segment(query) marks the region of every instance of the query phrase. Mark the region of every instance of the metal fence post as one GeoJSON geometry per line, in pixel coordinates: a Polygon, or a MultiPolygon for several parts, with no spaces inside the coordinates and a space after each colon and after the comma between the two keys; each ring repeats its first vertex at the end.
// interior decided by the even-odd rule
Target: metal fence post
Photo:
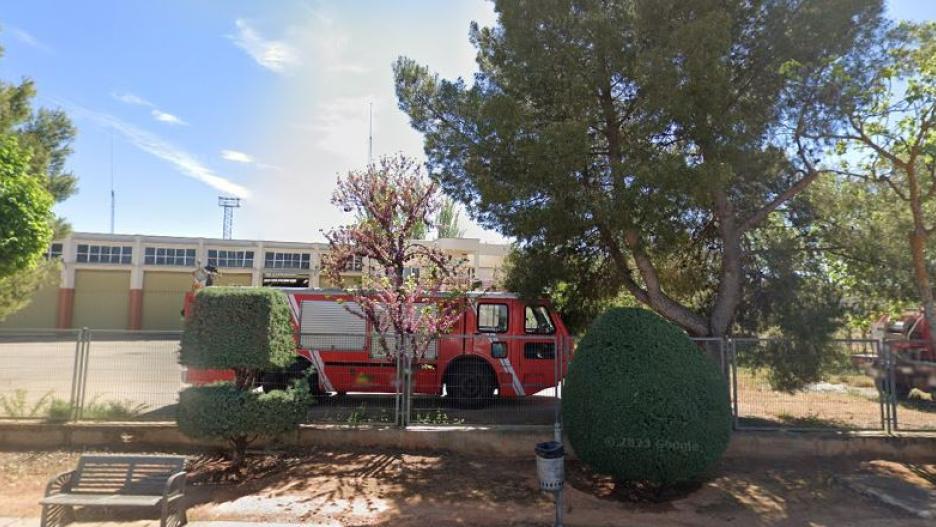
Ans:
{"type": "Polygon", "coordinates": [[[88,372],[89,368],[91,332],[87,326],[81,329],[82,337],[82,362],[80,370],[80,377],[77,404],[75,411],[75,420],[82,420],[86,397],[88,372]]]}
{"type": "Polygon", "coordinates": [[[896,382],[896,373],[895,373],[897,361],[896,357],[890,345],[885,340],[885,346],[887,350],[888,401],[890,412],[890,426],[888,433],[896,432],[899,428],[896,382]]]}
{"type": "Polygon", "coordinates": [[[79,384],[81,379],[80,368],[83,361],[82,357],[84,337],[84,330],[82,329],[77,333],[75,341],[75,348],[72,375],[71,388],[69,402],[69,420],[73,420],[77,419],[77,410],[80,388],[79,384]]]}
{"type": "Polygon", "coordinates": [[[733,339],[728,339],[727,346],[729,356],[731,387],[733,426],[734,430],[740,430],[739,421],[739,399],[738,392],[737,369],[737,358],[736,341],[733,339]]]}
{"type": "Polygon", "coordinates": [[[885,373],[875,371],[875,385],[878,390],[878,394],[881,425],[881,429],[889,434],[889,419],[886,408],[887,404],[886,373],[887,368],[886,366],[883,345],[883,340],[876,340],[874,344],[875,355],[879,364],[881,364],[885,373]]]}
{"type": "Polygon", "coordinates": [[[395,385],[394,394],[395,398],[394,419],[397,426],[403,429],[404,425],[402,415],[403,410],[402,397],[402,391],[403,391],[401,355],[398,349],[395,355],[396,368],[395,377],[395,385]]]}
{"type": "Polygon", "coordinates": [[[404,408],[402,426],[405,429],[410,424],[412,408],[412,370],[413,358],[410,354],[406,353],[404,359],[404,391],[403,404],[404,408]]]}

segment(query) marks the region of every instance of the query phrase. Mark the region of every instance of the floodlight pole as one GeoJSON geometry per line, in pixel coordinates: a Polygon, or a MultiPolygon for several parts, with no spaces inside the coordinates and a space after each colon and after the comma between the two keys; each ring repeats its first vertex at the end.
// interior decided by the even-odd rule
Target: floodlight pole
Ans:
{"type": "Polygon", "coordinates": [[[222,238],[227,240],[232,238],[233,217],[233,208],[240,208],[240,198],[218,196],[218,206],[223,208],[223,221],[222,238]]]}

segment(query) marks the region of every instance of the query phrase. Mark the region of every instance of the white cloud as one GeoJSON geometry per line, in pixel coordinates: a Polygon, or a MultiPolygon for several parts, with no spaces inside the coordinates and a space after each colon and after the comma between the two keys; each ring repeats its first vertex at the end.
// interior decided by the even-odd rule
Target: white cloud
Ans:
{"type": "Polygon", "coordinates": [[[137,95],[130,93],[117,93],[115,92],[110,95],[115,99],[126,104],[142,106],[153,108],[155,106],[147,100],[137,95]]]}
{"type": "Polygon", "coordinates": [[[243,152],[234,150],[221,150],[221,157],[226,160],[229,161],[246,164],[251,164],[255,162],[253,157],[243,152]]]}
{"type": "Polygon", "coordinates": [[[361,64],[349,58],[348,48],[351,41],[351,31],[328,15],[321,9],[307,7],[306,11],[310,18],[303,30],[298,32],[297,37],[302,42],[301,49],[307,49],[314,53],[313,61],[317,64],[319,69],[333,73],[350,73],[356,75],[361,75],[371,72],[371,68],[361,64]]]}
{"type": "Polygon", "coordinates": [[[283,41],[271,40],[264,37],[258,32],[244,19],[238,19],[234,22],[238,30],[238,34],[230,37],[236,45],[242,49],[260,65],[276,73],[283,73],[300,63],[299,56],[295,48],[283,41]]]}
{"type": "MultiPolygon", "coordinates": [[[[374,102],[375,107],[381,106],[374,96],[362,96],[360,97],[340,97],[318,103],[312,120],[306,123],[295,124],[296,128],[311,132],[315,146],[330,153],[340,156],[348,161],[351,167],[366,160],[368,129],[368,113],[370,103],[374,102]]],[[[375,125],[379,122],[375,114],[375,125]]]]}
{"type": "Polygon", "coordinates": [[[69,113],[75,116],[86,118],[101,126],[110,128],[118,132],[137,148],[169,163],[181,174],[199,181],[223,193],[237,197],[246,198],[250,196],[249,190],[243,186],[216,174],[208,167],[200,162],[194,155],[183,149],[172,144],[158,136],[121,120],[113,116],[88,109],[81,106],[63,101],[55,101],[65,107],[69,113]]]}
{"type": "Polygon", "coordinates": [[[152,109],[151,114],[155,120],[173,125],[187,125],[187,123],[178,117],[172,114],[158,110],[159,109],[152,109]]]}
{"type": "Polygon", "coordinates": [[[17,40],[22,43],[45,52],[51,53],[52,49],[26,30],[13,26],[9,26],[8,29],[11,35],[17,40]]]}
{"type": "Polygon", "coordinates": [[[184,120],[173,114],[160,110],[155,104],[144,98],[135,94],[127,92],[121,93],[114,92],[110,95],[115,99],[126,104],[146,107],[151,109],[151,116],[157,121],[173,125],[189,125],[184,120]]]}

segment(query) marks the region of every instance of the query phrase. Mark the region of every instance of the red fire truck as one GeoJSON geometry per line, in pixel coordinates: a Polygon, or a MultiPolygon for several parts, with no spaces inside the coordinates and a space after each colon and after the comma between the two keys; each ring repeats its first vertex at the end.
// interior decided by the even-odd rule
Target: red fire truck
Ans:
{"type": "Polygon", "coordinates": [[[931,345],[931,329],[928,325],[922,309],[905,311],[900,317],[882,317],[872,327],[872,338],[883,340],[889,347],[894,356],[894,384],[898,398],[905,398],[914,387],[927,393],[936,391],[936,352],[931,345]]]}
{"type": "MultiPolygon", "coordinates": [[[[546,302],[526,302],[511,293],[488,293],[475,297],[450,333],[439,338],[413,366],[413,392],[418,394],[447,395],[456,405],[481,406],[497,397],[523,397],[556,386],[565,374],[571,354],[571,339],[562,321],[546,302]]],[[[297,360],[286,372],[272,372],[260,378],[265,388],[276,388],[314,368],[309,381],[314,392],[343,394],[350,392],[393,393],[396,372],[395,360],[388,357],[367,321],[353,313],[359,310],[351,295],[343,291],[280,288],[288,298],[296,330],[297,360]]],[[[185,372],[185,382],[199,384],[234,378],[231,371],[190,369],[185,372]]],[[[185,300],[185,315],[191,308],[194,294],[188,293],[185,300]]]]}

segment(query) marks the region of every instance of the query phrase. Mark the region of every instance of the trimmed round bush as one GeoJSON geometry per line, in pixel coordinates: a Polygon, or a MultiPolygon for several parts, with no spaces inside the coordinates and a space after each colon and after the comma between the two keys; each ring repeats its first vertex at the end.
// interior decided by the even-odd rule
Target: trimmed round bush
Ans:
{"type": "Polygon", "coordinates": [[[189,387],[180,392],[176,423],[182,433],[193,438],[236,442],[239,438],[275,436],[295,430],[306,414],[308,403],[307,392],[297,388],[261,393],[237,389],[232,383],[225,382],[202,386],[189,387]]]}
{"type": "Polygon", "coordinates": [[[727,385],[716,364],[677,327],[645,309],[618,308],[608,311],[595,320],[577,347],[563,391],[562,417],[570,443],[579,458],[595,470],[613,476],[619,480],[668,485],[696,480],[719,459],[728,445],[731,429],[731,412],[727,385]]]}

